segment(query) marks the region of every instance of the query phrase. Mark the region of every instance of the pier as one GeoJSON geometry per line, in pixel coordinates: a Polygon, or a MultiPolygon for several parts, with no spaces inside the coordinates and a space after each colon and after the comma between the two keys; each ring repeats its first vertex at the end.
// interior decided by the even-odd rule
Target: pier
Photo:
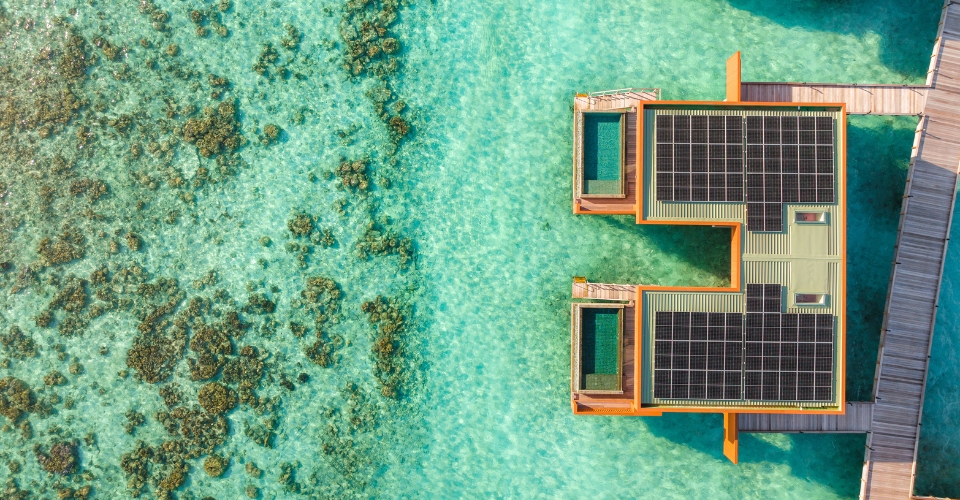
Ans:
{"type": "Polygon", "coordinates": [[[770,102],[845,103],[847,114],[908,115],[918,115],[922,113],[929,88],[925,85],[888,85],[856,84],[789,83],[743,82],[741,86],[741,97],[743,101],[770,102]]]}
{"type": "Polygon", "coordinates": [[[740,432],[755,433],[867,433],[870,429],[873,412],[873,403],[867,402],[846,402],[845,414],[839,415],[770,414],[739,414],[738,419],[738,428],[740,432]]]}

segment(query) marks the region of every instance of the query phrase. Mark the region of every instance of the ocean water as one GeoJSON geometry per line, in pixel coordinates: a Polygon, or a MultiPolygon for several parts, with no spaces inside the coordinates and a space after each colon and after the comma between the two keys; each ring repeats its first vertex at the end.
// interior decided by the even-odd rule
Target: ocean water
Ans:
{"type": "MultiPolygon", "coordinates": [[[[139,3],[1,1],[0,75],[9,91],[1,119],[0,322],[4,406],[29,386],[34,400],[0,431],[0,476],[9,497],[22,490],[42,499],[89,486],[92,497],[259,498],[573,498],[589,487],[597,497],[850,498],[858,493],[864,436],[742,436],[739,467],[721,456],[722,419],[716,415],[672,415],[659,418],[574,418],[569,407],[569,289],[572,275],[611,282],[715,286],[729,282],[727,231],[704,228],[637,227],[629,217],[573,217],[570,204],[571,98],[577,92],[634,86],[661,87],[668,99],[720,99],[723,91],[723,62],[734,50],[744,51],[744,80],[923,82],[941,1],[879,2],[867,14],[852,2],[801,1],[459,2],[404,2],[395,21],[379,15],[391,2],[209,2],[194,0],[139,3]],[[212,381],[240,394],[241,402],[223,415],[227,431],[206,420],[183,431],[169,414],[189,414],[212,381]],[[400,49],[352,76],[342,63],[353,36],[398,39],[400,49]],[[246,374],[240,384],[222,369],[198,377],[190,360],[235,362],[261,360],[262,376],[246,374]],[[59,441],[75,446],[78,463],[66,476],[50,473],[37,458],[59,441]],[[213,454],[228,461],[224,474],[213,478],[203,466],[213,454]],[[229,347],[202,339],[208,325],[229,335],[229,347]],[[343,299],[334,299],[319,277],[334,279],[343,299]],[[79,49],[90,66],[77,72],[79,49]],[[248,141],[242,147],[228,141],[238,133],[248,141]],[[249,326],[237,329],[230,313],[249,326]]],[[[849,124],[850,399],[868,398],[901,196],[916,118],[852,117],[849,124]]],[[[928,402],[945,432],[958,421],[950,413],[952,356],[934,363],[928,402]]],[[[922,448],[930,476],[957,477],[956,454],[922,448]]],[[[952,302],[950,262],[936,341],[948,343],[952,302]]],[[[953,494],[957,482],[918,481],[918,493],[953,494]]]]}

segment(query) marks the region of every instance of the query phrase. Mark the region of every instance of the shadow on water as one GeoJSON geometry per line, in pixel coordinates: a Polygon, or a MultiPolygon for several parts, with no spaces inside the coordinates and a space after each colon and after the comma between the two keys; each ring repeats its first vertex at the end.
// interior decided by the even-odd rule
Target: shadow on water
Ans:
{"type": "MultiPolygon", "coordinates": [[[[672,413],[657,417],[644,417],[644,421],[652,434],[692,448],[714,459],[729,464],[732,476],[763,473],[763,467],[776,466],[786,466],[790,468],[791,475],[821,485],[841,497],[854,497],[858,491],[865,438],[864,434],[829,435],[821,434],[740,434],[739,465],[731,464],[723,454],[723,417],[719,414],[672,413]]],[[[731,496],[737,497],[739,492],[731,491],[731,496]]]]}
{"type": "Polygon", "coordinates": [[[790,469],[791,475],[821,485],[842,498],[855,498],[859,491],[863,457],[867,434],[750,434],[740,433],[740,466],[744,468],[767,463],[787,465],[790,469]]]}
{"type": "Polygon", "coordinates": [[[912,117],[852,117],[848,129],[848,146],[847,271],[847,400],[867,400],[871,398],[879,338],[896,239],[896,233],[911,150],[917,119],[912,117]]]}
{"type": "Polygon", "coordinates": [[[730,229],[704,226],[656,225],[637,225],[633,216],[606,216],[597,218],[599,223],[607,226],[610,233],[621,235],[645,246],[650,255],[666,255],[673,261],[658,260],[645,262],[635,254],[627,252],[612,253],[587,274],[592,281],[612,283],[653,284],[676,286],[729,286],[730,268],[730,229]],[[677,267],[682,266],[691,271],[680,275],[673,274],[662,266],[677,267]]]}
{"type": "MultiPolygon", "coordinates": [[[[870,2],[868,8],[863,2],[852,0],[727,0],[732,7],[764,17],[788,28],[824,31],[861,36],[867,33],[876,33],[880,38],[880,59],[883,64],[900,74],[904,83],[921,81],[925,78],[942,6],[943,0],[879,0],[870,2]]],[[[902,83],[898,82],[851,82],[856,83],[902,83]]]]}

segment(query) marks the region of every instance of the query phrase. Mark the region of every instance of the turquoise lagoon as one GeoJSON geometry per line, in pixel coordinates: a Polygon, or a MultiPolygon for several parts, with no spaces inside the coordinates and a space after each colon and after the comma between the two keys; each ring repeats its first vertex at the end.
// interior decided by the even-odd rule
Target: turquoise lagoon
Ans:
{"type": "MultiPolygon", "coordinates": [[[[37,344],[38,357],[19,359],[7,346],[0,375],[22,379],[51,412],[28,415],[32,433],[11,423],[0,433],[0,480],[49,499],[59,488],[90,486],[96,499],[130,496],[121,458],[141,442],[152,448],[177,437],[167,434],[156,415],[168,411],[159,390],[172,381],[180,387],[183,408],[194,406],[203,381],[192,381],[187,359],[180,359],[163,382],[138,382],[130,370],[123,376],[139,320],[132,312],[116,309],[90,319],[79,334],[58,334],[59,325],[67,320],[57,311],[52,327],[37,327],[37,318],[71,276],[84,277],[105,264],[112,275],[137,262],[152,280],[175,277],[187,298],[206,298],[222,309],[238,308],[251,327],[234,344],[255,346],[265,360],[255,393],[270,404],[242,404],[226,414],[230,432],[213,452],[230,460],[218,479],[204,473],[205,454],[186,460],[186,480],[171,492],[177,498],[576,498],[586,491],[603,498],[854,498],[858,492],[864,436],[742,436],[739,467],[721,456],[721,418],[714,415],[671,415],[662,418],[574,418],[569,408],[569,284],[574,274],[594,280],[692,286],[727,284],[729,247],[724,230],[636,226],[629,217],[575,217],[570,212],[571,99],[575,92],[641,86],[662,87],[666,99],[718,99],[723,96],[723,62],[734,50],[744,51],[744,79],[913,83],[923,81],[941,3],[880,1],[868,13],[853,2],[729,0],[731,1],[459,2],[445,0],[404,4],[390,31],[401,43],[399,71],[386,76],[390,87],[407,107],[399,112],[388,99],[388,115],[401,115],[413,127],[395,151],[388,127],[378,118],[369,89],[379,87],[375,75],[350,78],[342,66],[344,9],[359,2],[234,2],[221,14],[217,4],[198,0],[155,1],[152,8],[169,13],[164,32],[151,27],[152,12],[138,13],[137,3],[4,1],[4,65],[23,68],[40,60],[44,39],[36,33],[55,28],[52,17],[63,16],[90,43],[98,36],[128,50],[112,61],[101,48],[86,80],[72,85],[90,102],[51,138],[16,128],[2,139],[20,147],[5,149],[1,261],[11,263],[0,288],[0,333],[15,325],[37,344]],[[210,73],[230,80],[223,100],[235,99],[240,132],[250,141],[226,169],[185,141],[163,148],[164,141],[181,136],[190,104],[200,108],[223,102],[211,97],[210,73]],[[360,306],[378,295],[391,296],[407,315],[400,334],[404,375],[398,399],[382,396],[371,351],[374,330],[360,306]],[[325,326],[332,366],[317,366],[304,350],[313,342],[313,327],[300,304],[309,276],[335,279],[344,293],[338,321],[325,326]],[[370,222],[414,242],[415,261],[404,267],[395,254],[359,258],[356,248],[370,222]],[[38,247],[45,236],[57,241],[65,226],[76,227],[86,238],[84,256],[58,265],[39,265],[38,247]],[[67,478],[46,473],[34,457],[34,446],[75,439],[80,468],[67,478]],[[366,159],[373,186],[366,195],[342,188],[332,172],[342,160],[366,159]],[[102,218],[74,208],[68,185],[81,178],[102,180],[109,192],[89,205],[102,218]],[[306,241],[286,225],[297,213],[311,215],[337,242],[331,246],[306,241]],[[64,180],[43,171],[58,154],[74,165],[64,180]],[[198,38],[190,10],[203,11],[210,34],[198,38]],[[125,136],[108,123],[124,113],[136,124],[125,136]],[[250,296],[275,303],[272,314],[248,306],[250,296]],[[299,338],[287,327],[291,321],[311,325],[309,336],[299,338]],[[130,434],[124,429],[131,409],[145,416],[130,434]],[[187,187],[169,187],[170,170],[183,173],[187,187]],[[289,25],[302,34],[302,42],[288,50],[289,25]],[[132,159],[131,142],[143,143],[146,159],[132,159]],[[43,378],[58,370],[67,383],[46,385],[43,378]],[[77,138],[93,130],[98,139],[82,149],[77,138]],[[268,124],[280,126],[276,142],[266,145],[268,124]],[[125,235],[135,233],[143,242],[138,250],[127,246],[125,235]],[[272,431],[271,447],[258,444],[258,432],[272,431]]],[[[916,118],[852,117],[849,122],[850,399],[868,398],[896,226],[916,118]]],[[[918,494],[957,495],[956,251],[949,256],[927,402],[918,494]]],[[[142,495],[153,497],[160,481],[170,476],[170,463],[150,462],[142,495]]]]}

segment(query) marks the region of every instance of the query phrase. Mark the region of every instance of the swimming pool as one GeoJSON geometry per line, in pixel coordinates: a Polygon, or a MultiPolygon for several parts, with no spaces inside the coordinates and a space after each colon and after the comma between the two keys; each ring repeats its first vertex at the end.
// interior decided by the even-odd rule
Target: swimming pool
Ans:
{"type": "Polygon", "coordinates": [[[591,304],[576,304],[575,314],[580,313],[574,340],[577,344],[575,351],[576,359],[574,363],[579,368],[575,378],[576,392],[601,394],[622,392],[622,375],[620,357],[622,341],[623,308],[591,304]]]}
{"type": "Polygon", "coordinates": [[[584,112],[582,118],[582,172],[580,196],[587,197],[620,197],[624,196],[623,185],[624,114],[617,112],[584,112]]]}

